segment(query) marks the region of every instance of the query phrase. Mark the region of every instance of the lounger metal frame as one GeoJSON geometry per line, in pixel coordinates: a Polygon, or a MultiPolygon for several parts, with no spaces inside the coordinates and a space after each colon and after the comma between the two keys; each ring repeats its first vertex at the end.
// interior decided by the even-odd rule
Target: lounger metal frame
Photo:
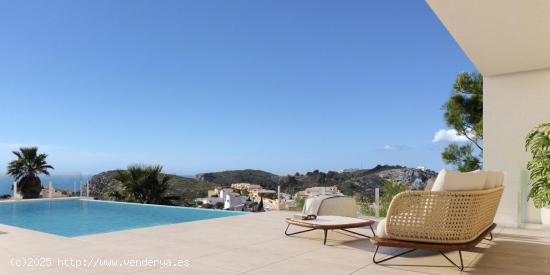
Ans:
{"type": "MultiPolygon", "coordinates": [[[[289,223],[288,223],[284,233],[287,236],[291,236],[315,230],[322,230],[324,231],[324,235],[323,244],[326,245],[328,230],[339,230],[354,234],[363,237],[370,239],[372,236],[365,235],[357,232],[342,228],[338,229],[315,228],[312,228],[305,230],[289,233],[288,234],[288,230],[291,224],[289,223]]],[[[375,237],[375,233],[372,227],[372,225],[368,226],[375,237]]]]}

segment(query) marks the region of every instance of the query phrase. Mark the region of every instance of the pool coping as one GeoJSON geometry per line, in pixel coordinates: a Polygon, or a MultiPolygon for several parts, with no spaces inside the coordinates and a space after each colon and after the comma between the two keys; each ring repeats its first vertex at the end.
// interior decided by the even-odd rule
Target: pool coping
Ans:
{"type": "Polygon", "coordinates": [[[163,205],[155,204],[150,204],[129,202],[125,202],[104,200],[99,200],[92,197],[87,197],[81,196],[83,197],[71,197],[49,198],[23,199],[13,200],[4,200],[0,201],[0,204],[7,203],[13,203],[36,202],[44,201],[67,200],[81,200],[98,202],[113,203],[124,204],[145,206],[152,207],[181,208],[199,210],[204,211],[225,212],[229,212],[238,213],[242,215],[248,214],[251,212],[243,211],[216,209],[201,208],[182,206],[163,205]]]}
{"type": "Polygon", "coordinates": [[[91,197],[87,197],[81,196],[83,197],[77,196],[79,197],[65,197],[49,198],[45,198],[25,199],[12,199],[0,200],[0,204],[5,203],[10,203],[29,202],[38,201],[57,200],[63,200],[78,199],[82,199],[89,198],[94,199],[91,197]]]}

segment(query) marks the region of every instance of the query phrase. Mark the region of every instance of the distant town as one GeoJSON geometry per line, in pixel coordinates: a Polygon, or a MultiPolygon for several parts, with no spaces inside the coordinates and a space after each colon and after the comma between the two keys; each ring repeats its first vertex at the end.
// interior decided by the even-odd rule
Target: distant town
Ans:
{"type": "Polygon", "coordinates": [[[285,210],[292,209],[297,207],[297,200],[301,200],[311,196],[324,195],[332,195],[339,196],[343,195],[336,186],[324,187],[311,187],[293,194],[284,193],[280,191],[280,187],[276,190],[265,189],[260,185],[248,183],[234,183],[228,188],[216,187],[208,192],[208,197],[202,198],[198,198],[195,200],[198,207],[205,208],[216,208],[228,210],[258,211],[260,207],[266,210],[285,210]]]}

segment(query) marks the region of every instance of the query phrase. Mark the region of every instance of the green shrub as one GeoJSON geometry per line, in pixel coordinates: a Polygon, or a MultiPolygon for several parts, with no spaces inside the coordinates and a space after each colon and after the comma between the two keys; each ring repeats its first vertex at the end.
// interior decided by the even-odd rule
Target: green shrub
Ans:
{"type": "Polygon", "coordinates": [[[366,216],[375,216],[375,211],[370,207],[371,205],[368,201],[364,200],[366,201],[361,201],[357,202],[358,208],[360,214],[366,216]]]}
{"type": "Polygon", "coordinates": [[[222,202],[216,202],[215,204],[215,208],[218,209],[224,209],[224,203],[222,202]]]}
{"type": "Polygon", "coordinates": [[[304,205],[305,201],[305,197],[301,195],[297,195],[295,199],[295,205],[297,209],[302,209],[304,205]]]}
{"type": "Polygon", "coordinates": [[[392,200],[394,196],[401,192],[405,191],[407,190],[407,186],[403,184],[400,183],[394,179],[388,179],[384,184],[381,191],[382,191],[382,196],[380,199],[380,208],[379,212],[380,216],[384,217],[387,215],[387,211],[392,200]]]}
{"type": "Polygon", "coordinates": [[[267,199],[271,199],[273,200],[277,199],[277,193],[259,193],[260,196],[267,199]]]}

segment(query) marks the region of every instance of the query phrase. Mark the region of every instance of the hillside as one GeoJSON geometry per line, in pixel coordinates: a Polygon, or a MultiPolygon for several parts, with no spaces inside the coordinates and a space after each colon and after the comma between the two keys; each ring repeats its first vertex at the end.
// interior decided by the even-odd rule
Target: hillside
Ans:
{"type": "Polygon", "coordinates": [[[207,173],[197,175],[196,179],[202,181],[213,183],[221,186],[228,186],[232,183],[241,182],[247,182],[260,185],[268,189],[275,190],[280,183],[282,192],[293,193],[315,186],[329,186],[336,185],[346,195],[350,195],[360,194],[370,199],[374,198],[374,188],[378,188],[382,187],[385,181],[392,178],[404,184],[408,185],[410,189],[423,189],[429,179],[437,175],[434,171],[411,168],[393,165],[379,165],[371,169],[354,170],[350,172],[337,172],[333,171],[321,172],[317,170],[303,174],[297,173],[293,175],[282,176],[278,176],[271,173],[259,170],[237,170],[207,173]]]}
{"type": "MultiPolygon", "coordinates": [[[[337,172],[333,171],[321,172],[317,170],[303,174],[297,173],[293,175],[279,176],[265,171],[248,169],[244,170],[236,170],[198,174],[193,178],[171,175],[170,186],[167,196],[171,203],[177,205],[191,205],[195,198],[207,196],[207,190],[217,186],[226,187],[233,183],[246,182],[260,185],[268,189],[276,190],[279,184],[283,193],[295,193],[309,187],[320,186],[330,186],[335,185],[346,195],[355,196],[360,195],[370,200],[374,199],[374,188],[381,188],[386,180],[393,178],[412,189],[423,189],[429,179],[437,175],[434,171],[391,165],[379,165],[371,169],[354,170],[349,172],[337,172]]],[[[121,193],[122,185],[113,178],[118,171],[114,170],[101,173],[91,177],[90,186],[91,195],[99,199],[112,200],[117,199],[117,193],[121,193]]]]}
{"type": "MultiPolygon", "coordinates": [[[[216,184],[206,182],[202,182],[195,179],[174,175],[170,175],[169,185],[170,185],[166,195],[172,205],[191,205],[195,198],[207,196],[207,190],[212,189],[216,184]]],[[[114,179],[119,170],[111,170],[93,176],[90,180],[90,195],[98,199],[107,200],[115,200],[117,196],[116,194],[122,192],[122,184],[114,179]]]]}
{"type": "Polygon", "coordinates": [[[237,183],[244,182],[255,184],[259,184],[267,188],[276,188],[280,177],[274,174],[260,170],[246,169],[244,170],[234,170],[218,172],[212,172],[208,173],[198,174],[194,177],[199,181],[210,182],[223,186],[228,186],[233,183],[237,183]]]}

